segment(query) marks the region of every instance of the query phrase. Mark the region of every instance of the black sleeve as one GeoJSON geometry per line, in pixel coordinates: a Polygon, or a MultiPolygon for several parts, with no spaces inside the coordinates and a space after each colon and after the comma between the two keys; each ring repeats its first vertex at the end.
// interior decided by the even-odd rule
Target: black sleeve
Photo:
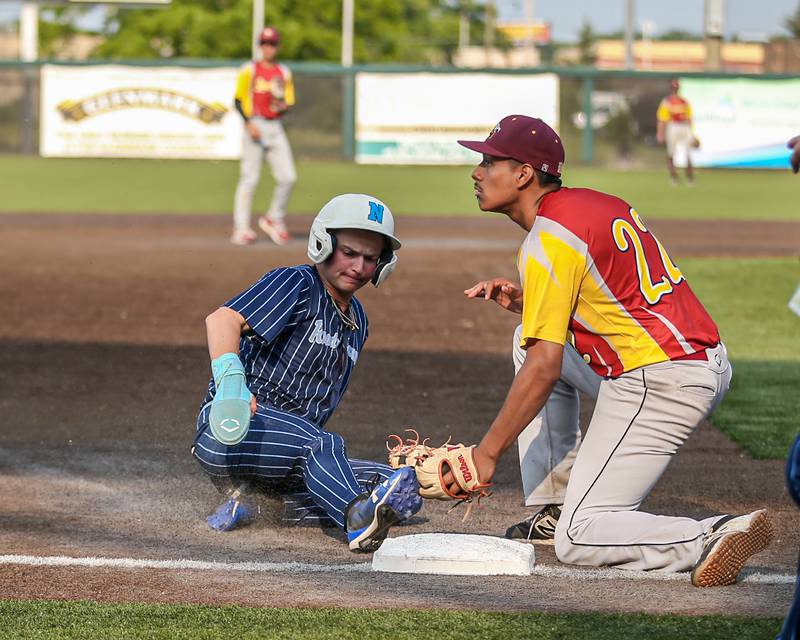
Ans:
{"type": "Polygon", "coordinates": [[[243,118],[246,123],[249,119],[245,114],[242,105],[241,100],[237,99],[235,99],[234,104],[236,109],[242,117],[243,118]]]}

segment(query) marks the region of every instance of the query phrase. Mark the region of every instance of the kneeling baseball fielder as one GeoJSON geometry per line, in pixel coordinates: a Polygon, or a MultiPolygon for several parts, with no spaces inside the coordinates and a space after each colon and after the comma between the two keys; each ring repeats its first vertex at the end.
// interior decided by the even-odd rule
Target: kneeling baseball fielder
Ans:
{"type": "Polygon", "coordinates": [[[569,476],[562,511],[555,527],[555,553],[561,562],[591,566],[607,565],[634,570],[690,571],[693,584],[700,587],[732,584],[749,557],[768,546],[774,531],[765,509],[741,516],[725,515],[703,519],[649,514],[638,509],[683,442],[724,397],[733,374],[716,325],[688,285],[684,275],[635,209],[620,198],[588,189],[562,187],[560,176],[565,153],[558,134],[541,120],[519,114],[504,117],[484,141],[460,141],[462,145],[483,155],[472,174],[476,199],[481,210],[499,212],[529,232],[517,255],[521,286],[500,278],[479,282],[466,292],[469,297],[489,299],[522,316],[517,338],[525,355],[501,409],[477,447],[450,448],[440,481],[450,495],[474,495],[490,484],[500,457],[544,407],[561,377],[566,345],[570,343],[600,379],[595,410],[569,476]]]}

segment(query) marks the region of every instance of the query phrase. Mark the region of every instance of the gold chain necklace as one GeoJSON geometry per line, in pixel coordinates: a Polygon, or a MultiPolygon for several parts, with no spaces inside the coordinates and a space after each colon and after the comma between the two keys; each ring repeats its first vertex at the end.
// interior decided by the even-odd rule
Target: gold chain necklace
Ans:
{"type": "Polygon", "coordinates": [[[343,312],[326,286],[325,289],[341,321],[351,330],[358,331],[359,328],[353,315],[352,307],[348,304],[347,311],[347,315],[343,312]]]}

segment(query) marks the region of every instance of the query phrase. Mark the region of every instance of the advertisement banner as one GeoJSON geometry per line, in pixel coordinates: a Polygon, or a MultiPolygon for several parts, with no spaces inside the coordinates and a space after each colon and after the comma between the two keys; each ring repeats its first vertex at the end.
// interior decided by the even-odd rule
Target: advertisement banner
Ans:
{"type": "Polygon", "coordinates": [[[360,163],[401,164],[475,164],[477,155],[457,144],[458,138],[483,140],[502,117],[511,114],[533,114],[558,129],[558,78],[555,74],[511,75],[475,73],[438,74],[434,73],[398,74],[380,73],[358,73],[356,80],[356,161],[360,163]]]}
{"type": "Polygon", "coordinates": [[[198,69],[175,67],[138,67],[109,65],[72,67],[46,64],[42,69],[41,98],[40,152],[42,156],[63,157],[120,157],[165,158],[230,159],[241,157],[242,119],[232,106],[237,68],[198,69]]]}
{"type": "Polygon", "coordinates": [[[700,148],[692,152],[693,163],[700,167],[756,168],[771,168],[786,169],[791,152],[786,146],[787,140],[800,132],[800,79],[775,80],[682,78],[681,83],[681,94],[689,101],[692,111],[695,135],[700,140],[700,148]]]}

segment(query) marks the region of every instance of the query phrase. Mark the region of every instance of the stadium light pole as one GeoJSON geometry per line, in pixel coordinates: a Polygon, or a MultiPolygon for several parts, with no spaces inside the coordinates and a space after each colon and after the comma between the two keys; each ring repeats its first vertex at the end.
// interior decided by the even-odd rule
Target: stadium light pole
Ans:
{"type": "Polygon", "coordinates": [[[38,22],[39,12],[38,3],[34,1],[24,1],[21,6],[19,31],[20,35],[20,59],[25,62],[32,62],[38,60],[38,22]]]}
{"type": "Polygon", "coordinates": [[[352,66],[353,60],[353,44],[354,0],[343,0],[342,5],[342,35],[341,62],[342,66],[347,67],[352,66]]]}
{"type": "Polygon", "coordinates": [[[635,22],[635,0],[625,0],[625,68],[629,70],[634,69],[634,58],[635,22]]]}
{"type": "Polygon", "coordinates": [[[260,46],[258,42],[260,33],[264,26],[265,16],[265,0],[253,0],[252,27],[252,37],[251,41],[252,55],[252,59],[258,59],[260,55],[260,46]]]}
{"type": "Polygon", "coordinates": [[[525,0],[525,9],[526,41],[526,45],[529,50],[534,50],[535,48],[534,26],[535,22],[535,0],[525,0]]]}
{"type": "Polygon", "coordinates": [[[705,0],[704,7],[704,42],[706,50],[706,70],[711,71],[720,71],[722,68],[722,57],[721,52],[722,46],[724,18],[724,0],[705,0]]]}
{"type": "Polygon", "coordinates": [[[342,155],[347,159],[353,159],[355,155],[355,78],[353,72],[349,70],[353,63],[354,15],[354,0],[342,0],[342,36],[341,63],[344,70],[343,78],[342,141],[342,155]]]}

